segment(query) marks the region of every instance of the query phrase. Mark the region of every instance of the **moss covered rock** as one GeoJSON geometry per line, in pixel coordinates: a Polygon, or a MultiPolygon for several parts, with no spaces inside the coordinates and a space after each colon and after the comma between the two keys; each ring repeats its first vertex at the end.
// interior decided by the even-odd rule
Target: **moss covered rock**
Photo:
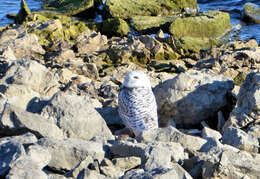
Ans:
{"type": "Polygon", "coordinates": [[[158,27],[171,23],[177,17],[171,17],[153,16],[134,16],[130,18],[130,25],[137,31],[143,31],[149,29],[158,27]]]}
{"type": "Polygon", "coordinates": [[[24,20],[25,20],[27,16],[31,14],[31,12],[24,0],[21,0],[21,6],[19,12],[16,16],[15,19],[15,23],[20,24],[22,24],[24,20]]]}
{"type": "Polygon", "coordinates": [[[122,19],[118,18],[111,18],[106,20],[105,20],[102,25],[102,33],[109,36],[123,36],[127,35],[130,31],[130,29],[127,23],[127,22],[122,19]]]}
{"type": "Polygon", "coordinates": [[[123,19],[126,19],[136,15],[149,16],[156,16],[160,15],[165,16],[171,15],[175,13],[179,13],[184,11],[184,10],[189,8],[192,9],[196,9],[198,8],[196,0],[159,0],[148,0],[150,1],[144,0],[107,0],[105,9],[108,15],[114,17],[119,17],[123,19]]]}
{"type": "Polygon", "coordinates": [[[226,31],[231,28],[230,19],[230,17],[228,13],[217,11],[209,11],[204,13],[199,16],[191,17],[178,18],[171,24],[169,29],[170,33],[176,37],[182,37],[187,36],[205,38],[216,38],[220,36],[226,32],[224,31],[226,31]]]}
{"type": "Polygon", "coordinates": [[[260,23],[260,7],[257,5],[253,3],[246,3],[244,6],[243,14],[243,18],[246,22],[247,21],[255,23],[260,23]]]}
{"type": "Polygon", "coordinates": [[[67,15],[74,15],[86,10],[94,6],[94,0],[46,0],[44,3],[43,7],[44,9],[55,10],[59,11],[67,15]]]}

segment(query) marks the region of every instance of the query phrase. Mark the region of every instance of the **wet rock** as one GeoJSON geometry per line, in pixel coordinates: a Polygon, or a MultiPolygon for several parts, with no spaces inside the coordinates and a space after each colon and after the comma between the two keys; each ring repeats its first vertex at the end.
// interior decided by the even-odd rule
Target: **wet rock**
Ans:
{"type": "Polygon", "coordinates": [[[220,36],[227,30],[231,27],[229,14],[224,12],[216,11],[207,11],[209,12],[205,12],[199,16],[182,18],[177,18],[171,25],[169,30],[174,36],[181,37],[187,36],[205,38],[216,38],[220,36]]]}
{"type": "Polygon", "coordinates": [[[88,55],[88,56],[97,54],[98,53],[107,49],[107,38],[106,36],[96,32],[88,30],[87,30],[82,33],[76,38],[75,45],[79,54],[82,55],[88,55]]]}
{"type": "Polygon", "coordinates": [[[128,1],[112,0],[108,0],[106,3],[105,9],[107,13],[110,16],[115,17],[119,17],[123,19],[126,19],[135,15],[150,16],[159,16],[159,15],[163,16],[181,12],[184,8],[185,9],[189,8],[197,10],[197,2],[193,0],[177,1],[158,1],[152,0],[148,2],[149,1],[133,0],[135,1],[126,0],[128,1]]]}
{"type": "Polygon", "coordinates": [[[113,137],[104,120],[94,108],[91,104],[90,99],[86,96],[78,96],[73,94],[69,94],[62,92],[57,92],[48,103],[42,110],[41,115],[55,122],[62,130],[65,136],[72,138],[77,138],[81,139],[88,140],[95,136],[103,136],[111,139],[113,137]]]}
{"type": "Polygon", "coordinates": [[[80,162],[84,160],[87,156],[91,156],[94,159],[96,159],[101,162],[101,161],[104,157],[104,154],[103,145],[99,143],[90,141],[86,141],[77,139],[67,139],[61,140],[45,138],[43,138],[38,141],[39,145],[48,149],[48,150],[51,154],[51,160],[48,165],[50,167],[56,170],[62,171],[63,170],[70,170],[76,166],[80,162]]]}
{"type": "Polygon", "coordinates": [[[130,29],[127,23],[127,22],[120,18],[111,18],[104,21],[103,20],[102,26],[102,30],[101,28],[102,34],[105,34],[111,37],[112,36],[118,36],[122,37],[127,35],[130,31],[130,29]]]}
{"type": "Polygon", "coordinates": [[[260,99],[260,92],[259,88],[260,74],[259,72],[251,72],[246,78],[246,79],[240,89],[239,93],[237,97],[237,102],[236,106],[231,113],[229,118],[227,122],[225,124],[223,128],[223,130],[228,127],[231,127],[242,128],[246,129],[249,124],[256,124],[259,122],[259,118],[260,114],[259,113],[260,109],[259,105],[260,99]]]}
{"type": "Polygon", "coordinates": [[[255,23],[260,23],[260,17],[259,19],[260,11],[260,7],[257,5],[253,3],[246,3],[243,8],[243,18],[246,22],[247,21],[255,23]]]}
{"type": "Polygon", "coordinates": [[[48,0],[44,2],[43,8],[52,10],[56,10],[68,15],[72,15],[79,14],[79,13],[84,11],[94,6],[94,0],[84,0],[79,2],[76,0],[72,1],[74,0],[48,0]]]}
{"type": "Polygon", "coordinates": [[[43,179],[47,178],[47,174],[41,170],[50,162],[51,158],[50,154],[47,149],[42,148],[38,145],[34,145],[29,147],[26,155],[12,162],[10,166],[11,168],[6,178],[11,179],[13,178],[30,179],[36,178],[43,179]]]}
{"type": "Polygon", "coordinates": [[[192,70],[182,73],[172,79],[164,81],[163,83],[156,86],[154,90],[155,95],[157,100],[158,108],[160,119],[159,124],[162,126],[167,126],[169,121],[170,120],[174,120],[175,124],[184,125],[198,124],[203,120],[211,116],[227,103],[226,98],[226,94],[233,89],[233,81],[225,77],[216,75],[215,73],[209,70],[205,70],[199,71],[192,70]]]}
{"type": "Polygon", "coordinates": [[[258,139],[253,136],[247,133],[240,129],[232,127],[228,128],[225,128],[223,132],[222,141],[222,143],[231,145],[240,149],[241,150],[245,150],[245,151],[257,153],[258,152],[259,144],[258,139]]]}
{"type": "Polygon", "coordinates": [[[134,16],[130,18],[130,23],[131,27],[132,27],[136,30],[140,32],[140,31],[144,31],[147,30],[154,28],[158,28],[169,25],[177,17],[171,17],[153,16],[134,16]]]}
{"type": "Polygon", "coordinates": [[[31,12],[24,0],[21,0],[21,4],[20,6],[21,6],[19,11],[15,18],[15,23],[20,24],[22,24],[26,17],[31,14],[31,12]]]}
{"type": "Polygon", "coordinates": [[[23,134],[27,132],[31,132],[32,133],[39,138],[44,137],[55,138],[59,139],[64,138],[64,137],[61,130],[53,123],[48,119],[44,118],[40,115],[28,112],[13,105],[6,103],[4,103],[0,105],[4,105],[1,115],[1,119],[2,119],[0,123],[1,132],[0,133],[3,135],[16,135],[23,134]]]}

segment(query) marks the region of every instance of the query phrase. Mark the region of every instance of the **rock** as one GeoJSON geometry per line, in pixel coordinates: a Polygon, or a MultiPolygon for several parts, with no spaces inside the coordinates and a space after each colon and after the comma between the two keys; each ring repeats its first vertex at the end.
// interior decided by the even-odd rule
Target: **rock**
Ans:
{"type": "Polygon", "coordinates": [[[0,79],[1,86],[0,91],[8,100],[12,104],[23,109],[30,108],[30,104],[32,103],[35,98],[45,97],[49,97],[59,90],[59,86],[57,77],[44,66],[36,62],[29,59],[21,59],[23,60],[14,61],[9,63],[7,70],[4,77],[0,79]]]}
{"type": "Polygon", "coordinates": [[[220,36],[231,27],[229,14],[224,12],[216,11],[207,11],[209,12],[205,12],[199,16],[191,17],[180,18],[176,18],[170,26],[169,30],[171,34],[177,37],[182,37],[187,36],[203,38],[216,38],[220,36]]]}
{"type": "Polygon", "coordinates": [[[53,123],[48,119],[44,118],[40,115],[28,112],[13,105],[6,103],[4,103],[4,107],[1,114],[1,120],[0,125],[1,131],[0,133],[3,135],[16,135],[23,134],[27,132],[31,132],[32,133],[39,138],[46,137],[59,139],[64,138],[64,137],[61,130],[53,123]]]}
{"type": "Polygon", "coordinates": [[[38,141],[39,145],[48,149],[51,154],[51,160],[48,165],[49,167],[59,171],[66,170],[70,170],[76,166],[80,162],[84,160],[87,156],[91,156],[93,159],[97,159],[100,163],[104,157],[103,145],[99,143],[90,141],[86,141],[78,139],[68,139],[60,140],[47,138],[43,138],[38,141]]]}
{"type": "Polygon", "coordinates": [[[123,171],[127,171],[134,168],[139,167],[137,166],[141,165],[141,159],[138,157],[134,157],[134,156],[132,157],[116,158],[112,159],[113,164],[117,167],[121,168],[123,171]]]}
{"type": "Polygon", "coordinates": [[[34,134],[33,136],[33,134],[29,132],[22,135],[9,137],[0,138],[0,144],[10,141],[16,142],[22,144],[27,145],[25,144],[29,145],[28,144],[36,143],[38,140],[34,134]]]}
{"type": "Polygon", "coordinates": [[[255,123],[259,122],[259,118],[260,114],[259,115],[260,108],[260,104],[259,106],[260,100],[260,92],[259,88],[260,74],[259,72],[251,72],[251,73],[247,75],[246,79],[240,89],[239,93],[237,97],[237,102],[236,106],[231,113],[229,118],[226,122],[223,128],[223,131],[225,128],[232,127],[241,128],[245,128],[251,123],[255,123]]]}
{"type": "Polygon", "coordinates": [[[31,14],[31,12],[24,0],[21,0],[21,6],[19,11],[15,18],[15,23],[20,24],[22,24],[26,17],[31,14]]]}
{"type": "Polygon", "coordinates": [[[153,16],[134,16],[130,18],[130,24],[135,30],[140,32],[141,31],[145,31],[154,28],[159,28],[163,26],[169,26],[170,23],[176,19],[176,17],[171,17],[153,16]]]}
{"type": "Polygon", "coordinates": [[[249,178],[256,179],[260,177],[260,165],[259,167],[260,161],[260,155],[258,154],[251,154],[244,151],[240,151],[236,152],[229,150],[223,152],[217,165],[214,165],[214,166],[211,171],[207,171],[210,172],[205,176],[205,172],[203,175],[205,178],[211,177],[213,176],[217,178],[249,178]]]}
{"type": "Polygon", "coordinates": [[[91,104],[90,99],[86,96],[78,96],[73,94],[69,94],[62,92],[57,92],[51,99],[48,103],[42,110],[41,115],[55,122],[62,130],[65,136],[72,138],[76,138],[81,139],[88,140],[95,136],[103,136],[109,138],[107,139],[112,139],[113,137],[104,120],[94,108],[91,104]]]}
{"type": "Polygon", "coordinates": [[[249,3],[251,2],[247,3],[246,3],[243,8],[243,18],[246,22],[247,21],[255,23],[260,23],[260,17],[259,19],[260,11],[260,7],[257,5],[253,3],[249,3]]]}
{"type": "Polygon", "coordinates": [[[124,172],[120,167],[116,166],[113,165],[112,161],[109,161],[111,160],[105,158],[101,163],[100,166],[100,172],[104,174],[106,177],[111,178],[119,178],[124,175],[124,172]]]}
{"type": "Polygon", "coordinates": [[[56,10],[68,15],[75,15],[88,9],[93,7],[94,5],[94,0],[84,0],[79,2],[76,0],[72,1],[74,0],[48,0],[44,2],[43,7],[44,9],[55,10],[56,10]]]}
{"type": "Polygon", "coordinates": [[[40,179],[45,179],[47,178],[47,174],[41,170],[50,162],[51,158],[51,157],[48,151],[37,145],[34,145],[29,147],[28,151],[26,156],[20,158],[11,163],[11,168],[6,178],[10,179],[14,178],[29,179],[39,178],[40,179]]]}
{"type": "Polygon", "coordinates": [[[31,57],[31,56],[37,59],[42,59],[42,58],[45,53],[45,51],[39,43],[39,37],[34,34],[28,34],[24,33],[24,29],[22,29],[14,30],[10,29],[1,34],[0,41],[0,51],[7,48],[8,47],[13,50],[14,55],[17,59],[21,59],[27,56],[31,57]],[[9,33],[11,33],[11,37],[9,36],[9,33]],[[4,36],[6,36],[7,34],[7,37],[4,36]]]}
{"type": "Polygon", "coordinates": [[[177,123],[175,124],[184,125],[188,125],[197,124],[211,116],[216,112],[223,106],[227,103],[226,98],[226,94],[231,91],[234,85],[231,80],[222,76],[219,76],[209,70],[205,70],[199,71],[191,70],[180,74],[173,79],[167,80],[160,84],[155,87],[154,92],[157,101],[159,118],[160,118],[159,122],[160,126],[167,126],[170,119],[177,123]]]}
{"type": "Polygon", "coordinates": [[[103,20],[102,27],[102,34],[106,34],[106,35],[111,37],[112,36],[118,36],[122,37],[127,35],[130,31],[130,29],[127,23],[127,22],[120,18],[116,17],[117,18],[110,18],[104,21],[103,20]]]}
{"type": "Polygon", "coordinates": [[[221,133],[210,128],[206,127],[204,127],[202,131],[202,138],[212,137],[216,139],[216,140],[220,140],[222,137],[221,133]]]}
{"type": "Polygon", "coordinates": [[[258,153],[259,145],[258,139],[240,129],[232,127],[228,128],[225,128],[223,132],[222,141],[222,143],[231,145],[238,148],[238,149],[243,150],[250,152],[258,153]]]}
{"type": "Polygon", "coordinates": [[[135,1],[129,0],[125,1],[115,0],[108,0],[105,7],[106,13],[110,16],[115,17],[119,17],[123,19],[126,19],[135,15],[148,16],[157,16],[162,15],[160,16],[170,15],[181,12],[184,8],[185,9],[189,8],[197,10],[198,6],[197,7],[197,2],[193,0],[175,1],[160,1],[152,0],[148,2],[149,1],[133,0],[135,1]]]}
{"type": "Polygon", "coordinates": [[[98,53],[107,49],[106,45],[107,43],[107,38],[106,36],[96,32],[88,30],[87,30],[83,32],[76,38],[75,45],[79,54],[84,55],[88,55],[88,56],[97,54],[98,53]]]}

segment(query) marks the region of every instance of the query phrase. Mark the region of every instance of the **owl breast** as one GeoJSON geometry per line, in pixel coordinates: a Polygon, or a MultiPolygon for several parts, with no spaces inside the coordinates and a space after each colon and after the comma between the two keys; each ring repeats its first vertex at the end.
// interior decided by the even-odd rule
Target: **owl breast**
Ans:
{"type": "Polygon", "coordinates": [[[118,103],[118,110],[120,117],[126,126],[127,127],[133,131],[136,136],[140,134],[143,130],[153,129],[154,128],[158,128],[157,106],[155,98],[151,88],[146,88],[142,87],[138,88],[127,88],[125,87],[120,90],[119,94],[118,103]]]}

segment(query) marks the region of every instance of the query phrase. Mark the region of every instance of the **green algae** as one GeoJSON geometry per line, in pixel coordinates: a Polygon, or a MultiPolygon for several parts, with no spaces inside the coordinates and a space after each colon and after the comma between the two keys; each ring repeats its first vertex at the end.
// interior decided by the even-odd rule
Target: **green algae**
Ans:
{"type": "Polygon", "coordinates": [[[130,29],[127,23],[127,22],[122,19],[118,18],[112,18],[105,20],[102,24],[102,30],[101,30],[103,34],[105,34],[109,36],[126,36],[130,31],[130,29]]]}
{"type": "Polygon", "coordinates": [[[239,73],[233,80],[235,84],[235,85],[240,86],[242,85],[245,80],[246,76],[245,74],[241,73],[239,73]]]}

